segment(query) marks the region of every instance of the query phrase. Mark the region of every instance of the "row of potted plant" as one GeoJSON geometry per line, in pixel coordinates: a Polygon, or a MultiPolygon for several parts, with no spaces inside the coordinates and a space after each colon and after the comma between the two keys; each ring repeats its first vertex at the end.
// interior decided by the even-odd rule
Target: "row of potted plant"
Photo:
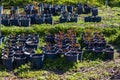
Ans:
{"type": "MultiPolygon", "coordinates": [[[[71,63],[76,62],[79,60],[82,61],[83,53],[83,51],[80,45],[77,41],[76,33],[75,31],[70,29],[71,30],[67,30],[67,33],[66,33],[59,31],[59,33],[53,35],[53,34],[48,33],[46,37],[46,44],[43,48],[43,54],[36,54],[35,50],[38,48],[39,40],[39,35],[27,35],[23,34],[19,35],[10,35],[8,36],[6,44],[2,50],[2,60],[3,66],[7,69],[12,69],[28,62],[29,60],[33,68],[37,69],[41,69],[43,67],[44,63],[44,59],[51,59],[56,60],[54,59],[59,58],[63,56],[64,56],[67,62],[71,64],[71,63]]],[[[112,60],[114,57],[114,49],[111,48],[111,46],[107,45],[105,38],[103,34],[98,32],[93,33],[88,31],[87,33],[83,33],[82,36],[82,38],[84,46],[85,51],[90,52],[88,53],[94,52],[94,53],[96,57],[103,54],[104,52],[105,56],[105,60],[106,59],[112,60]]]]}
{"type": "MultiPolygon", "coordinates": [[[[76,12],[79,14],[89,14],[91,11],[92,6],[91,8],[88,4],[82,4],[80,3],[76,5],[56,5],[58,4],[55,5],[49,4],[37,3],[37,7],[39,8],[39,12],[44,12],[42,13],[48,14],[59,15],[59,13],[62,13],[66,11],[72,13],[75,11],[76,8],[78,10],[76,12]]],[[[31,14],[34,9],[35,5],[33,4],[27,4],[29,5],[25,6],[25,10],[26,14],[31,14]]]]}
{"type": "Polygon", "coordinates": [[[98,8],[97,7],[93,7],[91,10],[92,14],[92,16],[88,16],[84,17],[84,21],[87,22],[101,22],[102,18],[101,16],[98,16],[98,8]]]}
{"type": "Polygon", "coordinates": [[[12,16],[5,14],[2,15],[2,19],[1,23],[6,26],[14,25],[15,26],[30,26],[32,24],[45,24],[43,23],[49,24],[53,24],[53,19],[51,14],[47,14],[35,15],[26,15],[28,16],[22,15],[14,15],[12,16]]]}
{"type": "Polygon", "coordinates": [[[45,55],[45,59],[49,58],[52,59],[56,59],[58,56],[59,58],[63,55],[64,55],[68,63],[78,62],[76,61],[80,60],[80,61],[82,60],[82,56],[83,52],[82,51],[79,43],[77,43],[76,34],[76,32],[72,30],[68,30],[67,33],[61,32],[61,31],[57,34],[54,35],[49,33],[48,34],[46,37],[46,44],[43,48],[44,53],[45,55]]]}
{"type": "Polygon", "coordinates": [[[3,66],[7,69],[13,69],[14,67],[18,67],[22,65],[23,64],[24,64],[29,61],[31,61],[32,57],[29,56],[34,55],[35,55],[35,50],[38,48],[39,44],[39,35],[33,35],[29,34],[29,35],[22,34],[20,35],[10,35],[8,36],[6,44],[2,50],[2,60],[3,66]]]}
{"type": "Polygon", "coordinates": [[[59,22],[61,23],[70,22],[78,22],[78,14],[73,14],[65,12],[61,15],[59,22]]]}
{"type": "Polygon", "coordinates": [[[91,53],[94,52],[96,56],[102,55],[104,52],[105,56],[105,59],[110,60],[114,59],[114,49],[109,45],[107,43],[103,34],[99,32],[94,32],[96,33],[87,32],[89,33],[83,33],[82,38],[85,50],[91,53]]]}

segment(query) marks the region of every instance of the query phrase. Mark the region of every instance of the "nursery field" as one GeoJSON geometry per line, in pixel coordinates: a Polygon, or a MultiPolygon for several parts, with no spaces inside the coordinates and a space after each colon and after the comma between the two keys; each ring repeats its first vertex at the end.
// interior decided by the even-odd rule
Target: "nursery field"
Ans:
{"type": "MultiPolygon", "coordinates": [[[[16,35],[24,33],[25,34],[37,34],[40,36],[39,41],[39,46],[36,51],[36,53],[41,54],[43,53],[42,48],[46,43],[45,40],[45,36],[46,36],[48,32],[52,34],[59,33],[60,31],[65,32],[70,29],[74,30],[76,33],[78,43],[80,43],[83,50],[84,50],[83,46],[82,45],[82,35],[83,31],[84,33],[89,31],[93,33],[96,32],[101,32],[105,37],[106,42],[114,49],[114,59],[112,60],[103,60],[104,56],[96,57],[91,53],[85,52],[83,52],[83,57],[82,61],[77,62],[70,64],[67,63],[64,56],[61,57],[53,60],[49,59],[45,60],[44,63],[43,69],[32,69],[31,66],[30,62],[29,62],[26,64],[14,69],[14,70],[5,70],[1,63],[1,58],[0,61],[0,80],[111,80],[120,79],[120,8],[118,7],[109,8],[111,7],[106,8],[104,7],[99,7],[99,16],[103,17],[102,18],[102,21],[97,23],[90,22],[86,23],[84,21],[84,17],[87,15],[83,14],[79,15],[79,21],[76,23],[70,23],[72,22],[66,23],[59,23],[59,17],[61,16],[55,16],[53,17],[54,21],[54,24],[53,25],[47,24],[36,25],[32,25],[29,27],[19,27],[13,26],[7,27],[2,25],[1,31],[2,29],[2,35],[6,35],[6,39],[8,35],[12,34],[16,35]]],[[[0,47],[0,56],[2,56],[2,51],[1,51],[5,44],[5,42],[3,42],[3,43],[0,47]]],[[[6,14],[8,12],[9,14],[8,10],[6,10],[6,14]]],[[[87,17],[89,15],[88,13],[87,17]]]]}

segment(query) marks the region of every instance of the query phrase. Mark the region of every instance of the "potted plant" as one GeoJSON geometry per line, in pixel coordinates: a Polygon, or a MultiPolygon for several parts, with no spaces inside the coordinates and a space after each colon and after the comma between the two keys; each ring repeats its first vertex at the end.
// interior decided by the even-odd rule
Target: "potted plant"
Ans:
{"type": "Polygon", "coordinates": [[[19,26],[19,19],[14,17],[10,19],[10,25],[19,26]]]}
{"type": "Polygon", "coordinates": [[[2,56],[1,60],[2,58],[2,61],[4,68],[12,70],[13,68],[13,64],[14,58],[12,57],[8,57],[2,56]]]}
{"type": "Polygon", "coordinates": [[[43,63],[44,59],[44,54],[34,54],[30,55],[31,60],[31,64],[32,68],[37,69],[42,69],[43,67],[44,61],[43,63]]]}
{"type": "Polygon", "coordinates": [[[14,58],[13,57],[14,53],[11,51],[8,50],[10,49],[4,49],[2,52],[2,57],[1,57],[4,68],[11,70],[13,69],[13,64],[14,58]]]}
{"type": "Polygon", "coordinates": [[[36,24],[41,24],[45,23],[45,17],[39,16],[37,17],[36,18],[36,24]]]}
{"type": "Polygon", "coordinates": [[[57,53],[55,53],[55,50],[53,46],[49,43],[47,43],[46,46],[46,50],[43,52],[45,56],[45,59],[56,59],[57,55],[57,53]]]}
{"type": "Polygon", "coordinates": [[[20,57],[16,56],[14,58],[14,64],[17,68],[18,67],[22,65],[26,64],[26,57],[24,56],[18,56],[20,57]]]}
{"type": "Polygon", "coordinates": [[[78,55],[80,55],[74,52],[70,51],[68,52],[66,52],[65,55],[66,61],[70,64],[74,62],[78,62],[78,55]]]}
{"type": "Polygon", "coordinates": [[[114,49],[110,48],[106,48],[105,51],[105,59],[109,60],[113,60],[114,58],[114,49]]]}
{"type": "Polygon", "coordinates": [[[30,61],[30,55],[35,54],[36,54],[35,49],[27,48],[25,48],[24,53],[25,57],[26,55],[27,61],[30,61]]]}
{"type": "Polygon", "coordinates": [[[19,20],[20,24],[20,26],[22,26],[27,27],[31,25],[31,19],[26,17],[24,17],[19,20]]]}
{"type": "Polygon", "coordinates": [[[78,15],[77,14],[73,14],[70,20],[70,22],[78,22],[78,15]]]}

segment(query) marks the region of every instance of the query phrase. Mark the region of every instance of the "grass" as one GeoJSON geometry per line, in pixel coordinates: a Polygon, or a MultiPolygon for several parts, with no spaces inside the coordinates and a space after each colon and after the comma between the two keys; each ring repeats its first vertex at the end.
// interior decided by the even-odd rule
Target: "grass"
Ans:
{"type": "MultiPolygon", "coordinates": [[[[72,64],[67,64],[64,57],[56,59],[57,60],[46,60],[44,65],[43,69],[39,70],[35,70],[31,68],[30,63],[23,65],[13,71],[9,71],[5,70],[0,64],[0,79],[3,80],[7,77],[19,79],[23,79],[42,80],[81,80],[101,80],[99,79],[107,80],[107,79],[109,80],[112,76],[116,74],[117,70],[118,72],[120,68],[120,62],[119,60],[120,56],[119,52],[116,52],[115,55],[115,60],[109,61],[104,61],[94,57],[93,55],[90,55],[84,58],[83,61],[84,62],[80,62],[72,64]],[[90,58],[93,57],[93,59],[90,58]]],[[[36,33],[41,35],[40,41],[40,45],[38,50],[35,51],[38,53],[42,53],[42,49],[41,48],[44,44],[45,46],[44,37],[47,32],[56,33],[58,33],[59,30],[65,31],[70,28],[72,28],[76,30],[79,42],[81,42],[81,32],[86,31],[89,29],[93,31],[99,31],[103,32],[106,38],[107,42],[115,44],[114,45],[115,49],[120,49],[118,46],[119,44],[118,45],[120,38],[119,39],[120,27],[120,16],[118,15],[120,10],[120,8],[107,8],[101,7],[99,11],[100,13],[99,15],[103,18],[102,22],[96,23],[84,23],[84,16],[88,16],[83,14],[79,16],[79,22],[77,23],[66,23],[50,25],[48,24],[37,25],[33,25],[29,27],[23,28],[25,27],[14,27],[16,26],[7,27],[3,26],[2,29],[2,33],[5,34],[9,35],[10,34],[31,33],[36,33]]],[[[59,20],[59,16],[55,16],[53,20],[57,21],[59,20]]],[[[2,47],[1,45],[0,50],[2,47]]],[[[86,54],[88,54],[87,52],[86,54]]]]}
{"type": "MultiPolygon", "coordinates": [[[[53,61],[53,63],[48,63],[50,64],[49,66],[45,67],[43,67],[45,68],[41,70],[37,70],[31,69],[30,64],[23,65],[17,69],[14,70],[15,77],[16,76],[18,77],[16,78],[28,79],[32,78],[34,80],[52,80],[50,79],[57,80],[79,80],[77,79],[83,80],[96,79],[94,80],[99,79],[97,80],[104,79],[110,79],[112,76],[113,75],[116,73],[113,73],[120,69],[120,64],[119,62],[109,61],[104,62],[99,60],[95,60],[97,61],[84,61],[81,63],[82,62],[76,63],[72,64],[74,65],[70,65],[68,66],[67,64],[64,68],[63,66],[62,69],[65,69],[66,66],[67,69],[69,66],[69,70],[65,71],[66,70],[61,70],[57,68],[53,68],[55,67],[50,65],[56,62],[58,61],[53,61]],[[47,69],[50,68],[52,69],[47,69]]],[[[55,64],[58,65],[59,65],[59,61],[58,63],[55,64]]],[[[5,75],[1,77],[6,77],[5,75]]],[[[66,64],[61,64],[64,65],[66,64]]],[[[6,74],[8,74],[7,72],[6,74]]]]}

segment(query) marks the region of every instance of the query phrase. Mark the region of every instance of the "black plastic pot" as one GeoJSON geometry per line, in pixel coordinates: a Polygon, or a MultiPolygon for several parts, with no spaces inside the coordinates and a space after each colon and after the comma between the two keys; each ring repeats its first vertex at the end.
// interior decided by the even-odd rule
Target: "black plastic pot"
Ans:
{"type": "Polygon", "coordinates": [[[92,17],[90,16],[86,17],[84,17],[84,21],[87,22],[92,22],[92,17]]]}
{"type": "Polygon", "coordinates": [[[73,13],[73,11],[74,7],[72,6],[67,6],[67,11],[71,13],[73,13]]]}
{"type": "Polygon", "coordinates": [[[106,48],[108,49],[105,49],[105,59],[109,60],[113,60],[114,58],[114,49],[110,48],[106,48]]]}
{"type": "Polygon", "coordinates": [[[20,20],[20,25],[23,26],[27,27],[31,25],[31,20],[29,19],[24,19],[20,20]]]}
{"type": "Polygon", "coordinates": [[[36,18],[36,24],[42,24],[46,21],[45,20],[44,18],[36,18]]]}
{"type": "Polygon", "coordinates": [[[22,65],[26,64],[26,57],[22,56],[24,57],[15,57],[14,60],[14,64],[17,68],[18,67],[22,65]]]}
{"type": "Polygon", "coordinates": [[[74,62],[77,62],[78,60],[78,58],[79,54],[72,52],[67,52],[66,54],[65,52],[65,57],[67,62],[70,64],[74,62]]]}
{"type": "Polygon", "coordinates": [[[74,17],[76,18],[72,18],[71,17],[70,22],[78,22],[78,17],[74,17]]]}
{"type": "Polygon", "coordinates": [[[44,62],[43,63],[44,59],[44,54],[35,54],[30,56],[31,60],[31,62],[32,68],[36,69],[40,69],[44,67],[43,66],[44,62]]]}
{"type": "Polygon", "coordinates": [[[19,51],[19,50],[15,52],[14,57],[25,57],[24,52],[23,51],[19,51]]]}
{"type": "Polygon", "coordinates": [[[44,52],[45,58],[46,59],[56,59],[57,58],[57,54],[53,51],[46,51],[44,52]]]}
{"type": "Polygon", "coordinates": [[[6,26],[10,26],[10,22],[9,19],[2,19],[1,21],[1,25],[2,24],[6,26]]]}
{"type": "Polygon", "coordinates": [[[32,15],[30,18],[31,20],[31,24],[35,24],[36,22],[36,15],[32,15]]]}
{"type": "Polygon", "coordinates": [[[17,19],[10,19],[10,25],[19,26],[19,20],[17,19]]]}
{"type": "Polygon", "coordinates": [[[68,18],[60,18],[60,23],[64,23],[68,22],[68,18]]]}
{"type": "Polygon", "coordinates": [[[13,69],[13,61],[14,61],[13,57],[7,57],[9,58],[2,57],[2,61],[4,68],[11,70],[13,69]]]}
{"type": "Polygon", "coordinates": [[[36,52],[32,49],[25,49],[24,54],[27,59],[27,61],[31,61],[30,58],[31,60],[30,55],[34,55],[35,53],[36,52]]]}
{"type": "Polygon", "coordinates": [[[53,19],[51,18],[45,18],[45,23],[48,24],[53,24],[53,19]]]}
{"type": "Polygon", "coordinates": [[[99,16],[93,16],[92,19],[93,22],[101,22],[102,18],[99,16]]]}
{"type": "Polygon", "coordinates": [[[94,52],[95,54],[95,56],[99,56],[103,54],[103,52],[102,48],[95,48],[94,52]]]}
{"type": "Polygon", "coordinates": [[[37,49],[38,47],[38,43],[30,42],[29,44],[29,41],[27,41],[25,46],[27,47],[25,48],[37,49]]]}
{"type": "Polygon", "coordinates": [[[77,8],[77,12],[78,14],[82,14],[83,12],[83,8],[82,4],[79,4],[77,8]]]}
{"type": "Polygon", "coordinates": [[[97,16],[98,14],[98,8],[94,7],[93,9],[92,7],[92,14],[93,16],[97,16]]]}
{"type": "Polygon", "coordinates": [[[82,13],[87,14],[89,14],[91,12],[91,8],[88,6],[84,6],[84,12],[82,13]]]}

